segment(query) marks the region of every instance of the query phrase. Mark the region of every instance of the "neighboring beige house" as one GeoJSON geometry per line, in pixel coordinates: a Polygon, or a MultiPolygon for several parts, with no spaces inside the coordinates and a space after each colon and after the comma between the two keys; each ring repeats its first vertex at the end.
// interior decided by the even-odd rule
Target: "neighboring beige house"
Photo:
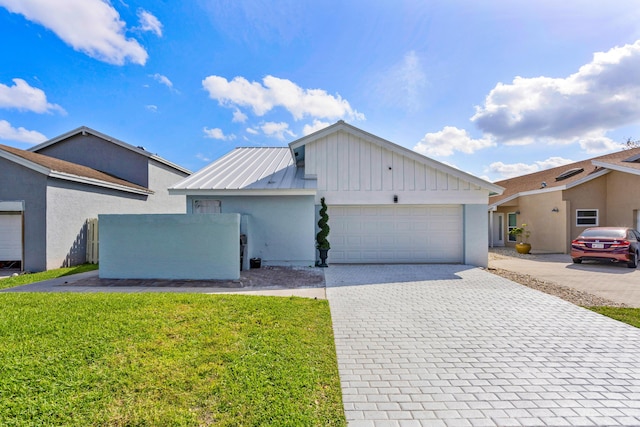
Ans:
{"type": "Polygon", "coordinates": [[[634,148],[542,171],[497,182],[495,184],[505,188],[504,194],[491,196],[489,200],[489,243],[491,247],[516,245],[515,238],[507,233],[512,228],[526,224],[531,233],[529,240],[534,251],[557,253],[569,253],[571,240],[587,227],[596,226],[622,226],[638,228],[640,221],[640,148],[634,148]]]}

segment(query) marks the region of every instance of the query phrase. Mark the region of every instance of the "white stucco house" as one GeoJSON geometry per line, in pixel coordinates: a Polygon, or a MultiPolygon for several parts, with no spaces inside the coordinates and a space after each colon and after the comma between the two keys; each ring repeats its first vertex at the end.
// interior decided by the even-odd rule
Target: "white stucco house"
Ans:
{"type": "Polygon", "coordinates": [[[502,188],[340,121],[328,127],[290,143],[287,147],[265,147],[237,148],[204,168],[169,188],[171,195],[186,195],[186,214],[237,213],[244,218],[241,232],[247,235],[248,258],[261,258],[264,265],[314,265],[317,258],[315,243],[320,198],[324,197],[328,206],[331,248],[328,263],[462,263],[486,267],[488,258],[487,211],[489,195],[502,193],[502,188]]]}

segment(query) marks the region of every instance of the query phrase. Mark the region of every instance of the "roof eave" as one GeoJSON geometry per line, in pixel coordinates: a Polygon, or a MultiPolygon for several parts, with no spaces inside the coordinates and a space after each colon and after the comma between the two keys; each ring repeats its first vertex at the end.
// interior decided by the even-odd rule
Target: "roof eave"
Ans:
{"type": "Polygon", "coordinates": [[[640,175],[640,170],[635,168],[626,167],[621,165],[615,164],[600,161],[592,160],[593,165],[611,170],[638,175],[640,175]]]}
{"type": "Polygon", "coordinates": [[[168,191],[170,195],[203,196],[315,196],[317,192],[315,189],[235,189],[187,189],[169,188],[168,191]]]}
{"type": "Polygon", "coordinates": [[[92,178],[80,176],[62,172],[51,170],[48,176],[54,178],[96,186],[122,191],[135,194],[146,195],[154,194],[154,191],[148,189],[136,188],[92,178]]]}
{"type": "Polygon", "coordinates": [[[0,149],[0,158],[4,158],[12,162],[42,174],[47,175],[52,171],[48,168],[36,163],[14,154],[0,149]]]}
{"type": "Polygon", "coordinates": [[[530,190],[519,192],[498,201],[494,203],[489,204],[489,209],[492,209],[521,196],[534,195],[566,190],[575,187],[584,183],[600,177],[610,172],[610,170],[604,169],[603,170],[590,174],[587,176],[578,180],[568,183],[564,185],[549,187],[542,189],[530,190]]]}
{"type": "Polygon", "coordinates": [[[55,178],[108,188],[114,189],[131,193],[148,195],[155,193],[151,190],[145,190],[105,181],[66,173],[53,170],[8,152],[0,150],[0,157],[4,158],[17,164],[49,177],[55,178]]]}

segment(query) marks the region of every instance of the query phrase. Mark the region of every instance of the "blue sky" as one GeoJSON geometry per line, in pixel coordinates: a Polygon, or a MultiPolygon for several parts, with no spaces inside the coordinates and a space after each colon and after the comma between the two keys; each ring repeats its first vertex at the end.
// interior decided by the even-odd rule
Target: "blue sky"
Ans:
{"type": "Polygon", "coordinates": [[[281,146],[341,119],[376,135],[483,178],[494,181],[618,150],[627,139],[640,140],[640,4],[637,0],[587,1],[478,1],[472,0],[414,1],[196,0],[183,2],[154,0],[0,0],[0,143],[24,149],[84,125],[150,151],[195,171],[237,146],[281,146]]]}

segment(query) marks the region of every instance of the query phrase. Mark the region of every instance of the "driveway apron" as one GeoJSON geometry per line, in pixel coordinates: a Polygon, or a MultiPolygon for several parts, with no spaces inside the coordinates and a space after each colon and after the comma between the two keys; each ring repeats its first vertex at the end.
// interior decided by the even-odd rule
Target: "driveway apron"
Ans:
{"type": "Polygon", "coordinates": [[[324,271],[335,336],[345,412],[350,426],[568,426],[640,425],[640,330],[473,267],[457,265],[332,265],[324,271]]]}

